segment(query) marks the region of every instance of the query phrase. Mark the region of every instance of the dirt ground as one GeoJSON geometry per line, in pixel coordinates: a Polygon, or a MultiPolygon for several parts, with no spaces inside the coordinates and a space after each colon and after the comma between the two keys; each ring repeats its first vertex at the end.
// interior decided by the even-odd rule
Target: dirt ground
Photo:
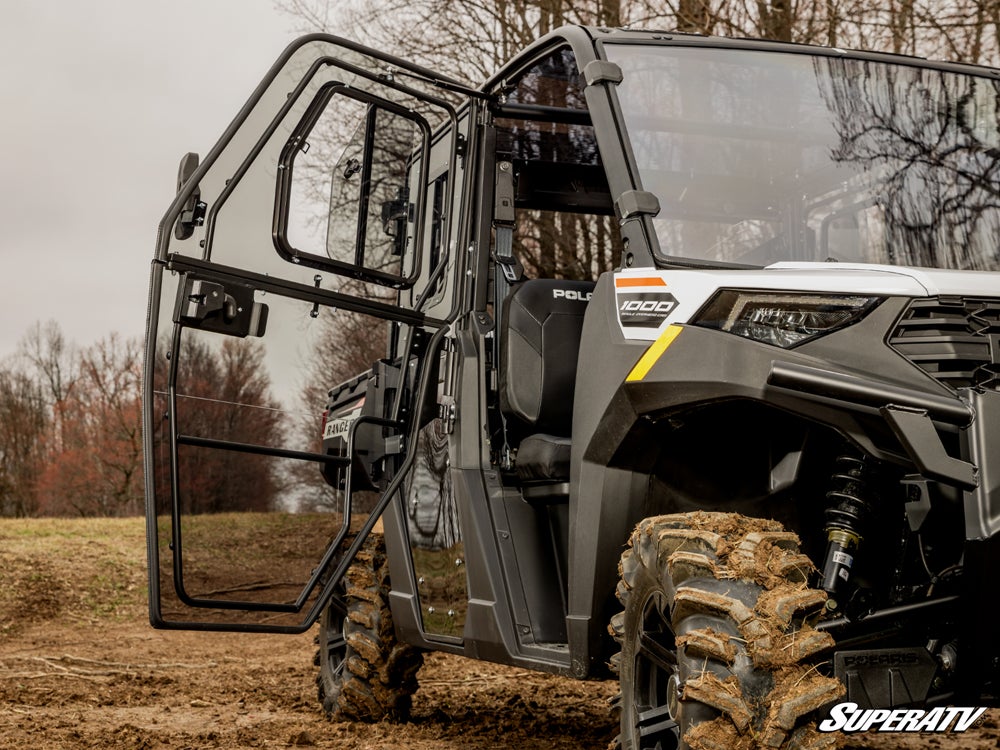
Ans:
{"type": "MultiPolygon", "coordinates": [[[[615,735],[615,721],[607,701],[617,691],[611,683],[586,683],[436,654],[427,655],[409,724],[332,724],[319,713],[314,678],[312,636],[266,636],[155,631],[147,625],[145,606],[145,557],[141,522],[130,519],[119,521],[0,521],[0,748],[83,748],[146,749],[299,747],[375,749],[488,748],[605,748],[615,735]]],[[[1000,711],[990,710],[985,723],[963,735],[852,736],[848,748],[1000,748],[1000,711]]]]}

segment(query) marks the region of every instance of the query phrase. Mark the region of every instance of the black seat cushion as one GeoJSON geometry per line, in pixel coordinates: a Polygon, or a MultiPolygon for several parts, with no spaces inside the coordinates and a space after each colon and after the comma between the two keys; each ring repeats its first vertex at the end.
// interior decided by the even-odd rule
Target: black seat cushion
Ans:
{"type": "Polygon", "coordinates": [[[503,307],[500,352],[500,407],[508,419],[521,424],[509,425],[515,434],[545,433],[555,435],[570,435],[571,429],[575,382],[583,319],[594,286],[594,282],[545,279],[534,279],[522,283],[509,294],[503,307]]]}
{"type": "Polygon", "coordinates": [[[523,439],[518,448],[516,459],[516,472],[521,482],[545,482],[568,481],[570,472],[570,457],[571,441],[569,437],[561,437],[545,434],[533,434],[523,439]]]}

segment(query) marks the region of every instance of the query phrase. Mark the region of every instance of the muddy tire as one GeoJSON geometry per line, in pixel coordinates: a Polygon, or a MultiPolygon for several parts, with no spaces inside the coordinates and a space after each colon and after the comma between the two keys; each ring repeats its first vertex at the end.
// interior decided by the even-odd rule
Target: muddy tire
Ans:
{"type": "Polygon", "coordinates": [[[826,593],[808,587],[807,580],[813,564],[798,551],[798,539],[775,522],[730,514],[697,512],[648,518],[637,526],[621,559],[618,597],[625,610],[613,617],[609,630],[622,649],[611,662],[620,677],[621,732],[617,744],[624,750],[687,748],[694,750],[748,750],[752,748],[834,748],[835,736],[817,733],[813,725],[817,710],[845,692],[839,680],[819,674],[812,665],[834,644],[830,635],[814,630],[808,622],[823,609],[826,593]]]}
{"type": "Polygon", "coordinates": [[[320,668],[317,679],[319,700],[326,714],[333,720],[375,722],[384,719],[404,721],[409,717],[412,696],[418,686],[416,675],[423,662],[422,651],[397,641],[388,602],[389,582],[384,540],[381,535],[371,534],[345,576],[343,600],[332,602],[323,613],[316,641],[318,649],[314,662],[320,668]]]}

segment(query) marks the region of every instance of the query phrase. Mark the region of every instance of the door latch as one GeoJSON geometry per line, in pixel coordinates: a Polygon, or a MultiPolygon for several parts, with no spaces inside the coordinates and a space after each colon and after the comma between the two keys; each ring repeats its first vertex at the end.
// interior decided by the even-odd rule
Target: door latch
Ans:
{"type": "Polygon", "coordinates": [[[174,315],[174,322],[202,330],[240,337],[253,336],[259,337],[265,334],[268,305],[254,301],[254,289],[234,282],[226,286],[219,282],[197,278],[189,274],[180,288],[174,315]]]}

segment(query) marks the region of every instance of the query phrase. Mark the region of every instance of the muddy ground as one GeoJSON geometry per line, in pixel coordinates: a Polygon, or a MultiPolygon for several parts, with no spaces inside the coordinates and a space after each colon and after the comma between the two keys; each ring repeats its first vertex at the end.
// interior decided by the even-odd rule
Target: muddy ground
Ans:
{"type": "MultiPolygon", "coordinates": [[[[428,655],[409,724],[331,724],[319,712],[314,681],[312,636],[265,636],[154,631],[146,623],[143,531],[139,519],[116,521],[0,521],[0,748],[102,748],[141,749],[309,747],[322,748],[540,748],[606,748],[616,731],[608,700],[617,690],[610,683],[585,683],[436,654],[428,655]]],[[[847,746],[878,748],[1000,748],[1000,711],[992,710],[984,724],[963,735],[853,736],[847,746]]]]}

